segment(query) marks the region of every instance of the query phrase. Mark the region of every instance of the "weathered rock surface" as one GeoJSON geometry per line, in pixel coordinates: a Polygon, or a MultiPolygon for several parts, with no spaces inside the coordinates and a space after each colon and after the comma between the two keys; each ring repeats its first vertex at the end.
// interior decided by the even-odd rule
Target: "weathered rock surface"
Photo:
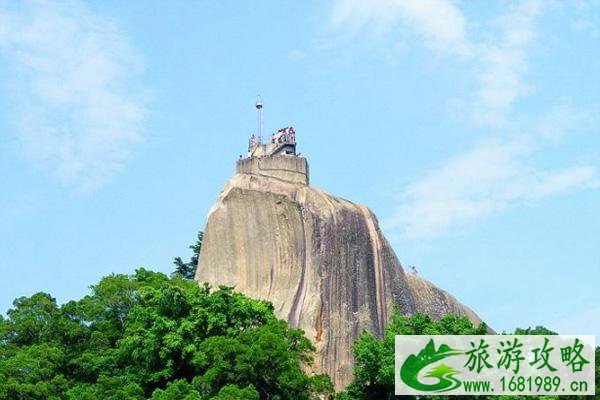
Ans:
{"type": "Polygon", "coordinates": [[[423,313],[428,315],[435,319],[439,319],[449,313],[465,316],[475,324],[479,324],[483,321],[469,308],[460,303],[456,298],[445,291],[437,287],[425,279],[413,273],[406,274],[417,313],[418,312],[423,313]]]}
{"type": "Polygon", "coordinates": [[[445,292],[413,274],[405,274],[394,252],[381,232],[376,218],[368,208],[334,196],[304,184],[256,174],[240,173],[230,179],[213,207],[209,212],[196,280],[216,286],[227,285],[252,297],[271,301],[279,317],[288,321],[292,326],[302,328],[317,347],[314,371],[328,373],[339,390],[351,382],[353,368],[352,343],[364,329],[378,335],[382,333],[394,303],[405,315],[423,311],[437,318],[449,312],[467,316],[476,323],[481,322],[476,314],[445,292]]]}

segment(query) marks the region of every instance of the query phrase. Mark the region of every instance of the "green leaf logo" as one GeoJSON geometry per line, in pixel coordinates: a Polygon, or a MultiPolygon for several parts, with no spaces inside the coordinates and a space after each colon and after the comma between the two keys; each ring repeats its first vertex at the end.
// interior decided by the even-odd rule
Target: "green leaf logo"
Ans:
{"type": "Polygon", "coordinates": [[[417,390],[431,392],[443,392],[455,389],[461,385],[461,381],[454,377],[459,372],[444,364],[440,364],[428,371],[425,376],[433,378],[437,378],[438,382],[431,384],[426,384],[419,381],[418,376],[422,370],[432,364],[449,357],[464,354],[464,351],[456,350],[444,344],[440,345],[438,350],[435,349],[435,345],[432,338],[423,349],[416,356],[412,354],[406,359],[401,368],[400,372],[400,376],[403,382],[412,388],[417,390]]]}

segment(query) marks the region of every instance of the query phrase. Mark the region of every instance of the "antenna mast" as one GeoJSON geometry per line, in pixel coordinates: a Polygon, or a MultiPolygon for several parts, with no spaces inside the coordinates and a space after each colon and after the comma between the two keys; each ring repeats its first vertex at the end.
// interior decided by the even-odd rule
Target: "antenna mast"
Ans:
{"type": "Polygon", "coordinates": [[[258,99],[258,101],[257,99],[255,106],[258,112],[258,143],[262,145],[262,136],[263,124],[262,113],[263,103],[261,98],[259,94],[258,99]]]}

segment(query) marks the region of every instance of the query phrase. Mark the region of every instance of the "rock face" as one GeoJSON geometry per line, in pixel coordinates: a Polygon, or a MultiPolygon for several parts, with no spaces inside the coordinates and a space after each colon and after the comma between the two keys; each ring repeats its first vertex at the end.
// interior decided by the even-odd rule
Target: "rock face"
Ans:
{"type": "MultiPolygon", "coordinates": [[[[465,316],[475,324],[479,324],[483,321],[473,311],[459,302],[456,298],[445,291],[437,287],[425,279],[413,273],[408,273],[406,275],[417,312],[429,315],[434,318],[438,319],[449,313],[465,316]]],[[[492,329],[488,329],[490,333],[494,333],[492,329]]]]}
{"type": "Polygon", "coordinates": [[[208,216],[196,279],[200,283],[207,282],[214,286],[227,285],[252,297],[271,301],[279,318],[287,320],[291,326],[302,328],[316,346],[314,371],[328,373],[339,390],[351,382],[353,369],[352,344],[364,329],[381,336],[389,317],[393,304],[397,304],[402,313],[408,315],[421,311],[438,318],[449,312],[467,316],[475,323],[481,322],[475,313],[461,304],[453,297],[414,274],[405,274],[394,252],[380,230],[376,218],[368,208],[328,194],[297,179],[284,180],[279,177],[262,175],[258,169],[238,169],[238,173],[230,179],[208,216]]]}

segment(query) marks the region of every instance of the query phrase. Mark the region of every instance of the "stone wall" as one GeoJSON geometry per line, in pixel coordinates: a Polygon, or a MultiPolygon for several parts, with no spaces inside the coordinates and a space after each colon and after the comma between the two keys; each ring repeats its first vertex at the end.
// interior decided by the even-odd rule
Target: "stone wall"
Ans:
{"type": "Polygon", "coordinates": [[[271,156],[269,157],[253,157],[242,159],[237,161],[236,170],[237,174],[251,174],[272,177],[292,183],[297,183],[305,185],[309,185],[309,174],[308,163],[306,159],[302,157],[292,156],[271,156]]]}

